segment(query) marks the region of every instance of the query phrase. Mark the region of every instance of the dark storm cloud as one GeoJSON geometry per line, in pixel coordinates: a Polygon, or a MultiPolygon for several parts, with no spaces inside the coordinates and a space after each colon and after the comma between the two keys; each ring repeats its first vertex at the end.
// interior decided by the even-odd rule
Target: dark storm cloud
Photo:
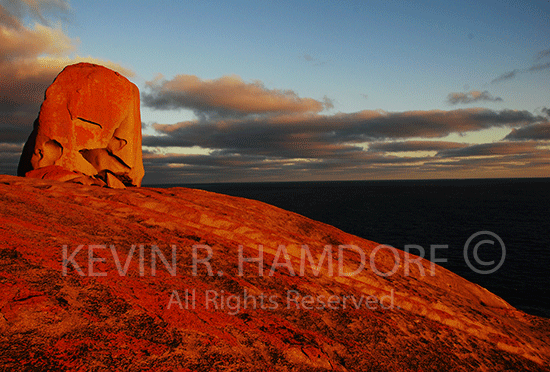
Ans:
{"type": "Polygon", "coordinates": [[[454,92],[449,94],[447,98],[447,102],[451,104],[465,104],[481,102],[501,102],[504,100],[500,97],[494,97],[487,91],[479,92],[481,91],[471,91],[466,93],[460,92],[454,92]]]}
{"type": "Polygon", "coordinates": [[[504,140],[550,140],[550,122],[544,122],[531,125],[516,129],[512,129],[511,133],[506,136],[504,140]]]}

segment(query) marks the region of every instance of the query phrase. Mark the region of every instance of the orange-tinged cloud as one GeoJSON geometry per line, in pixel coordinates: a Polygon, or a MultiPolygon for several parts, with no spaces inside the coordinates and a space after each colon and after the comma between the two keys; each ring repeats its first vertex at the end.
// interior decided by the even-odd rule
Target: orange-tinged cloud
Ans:
{"type": "Polygon", "coordinates": [[[207,113],[213,112],[222,116],[231,115],[264,114],[280,114],[314,112],[319,112],[326,108],[332,107],[330,100],[320,101],[310,98],[300,98],[295,92],[288,90],[268,89],[259,81],[246,83],[237,75],[224,76],[213,80],[203,80],[193,75],[179,75],[170,80],[165,80],[161,77],[147,83],[149,90],[141,95],[145,106],[160,109],[172,109],[185,108],[207,113]]]}
{"type": "Polygon", "coordinates": [[[61,29],[48,27],[37,23],[32,30],[28,28],[20,25],[16,28],[11,28],[1,24],[0,25],[0,60],[4,61],[14,60],[27,57],[35,57],[41,54],[60,55],[71,52],[75,49],[75,41],[65,35],[61,29]]]}
{"type": "MultiPolygon", "coordinates": [[[[69,56],[76,49],[79,39],[73,39],[66,35],[60,27],[53,27],[39,23],[29,26],[24,25],[17,16],[7,11],[5,7],[0,4],[0,77],[0,90],[2,94],[0,98],[0,129],[2,133],[2,141],[13,142],[23,142],[30,132],[30,128],[38,113],[40,103],[43,101],[45,91],[57,75],[65,66],[79,62],[86,62],[102,64],[127,76],[133,76],[132,71],[116,64],[87,57],[69,56]]],[[[44,1],[32,0],[21,2],[13,1],[8,4],[15,13],[22,13],[28,9],[35,18],[43,19],[43,13],[49,9],[54,8],[64,9],[67,3],[60,0],[44,1]]]]}

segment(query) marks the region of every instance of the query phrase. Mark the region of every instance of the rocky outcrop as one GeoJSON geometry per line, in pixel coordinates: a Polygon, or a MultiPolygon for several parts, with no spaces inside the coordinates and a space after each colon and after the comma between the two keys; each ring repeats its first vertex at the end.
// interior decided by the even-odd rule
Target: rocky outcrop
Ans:
{"type": "Polygon", "coordinates": [[[46,91],[45,98],[31,134],[23,150],[18,169],[18,175],[22,176],[69,181],[87,184],[107,185],[114,188],[122,188],[126,186],[140,186],[144,173],[142,158],[141,140],[140,98],[138,88],[124,77],[117,73],[102,66],[85,63],[79,63],[65,68],[46,91]]]}
{"type": "Polygon", "coordinates": [[[378,248],[377,244],[343,232],[331,226],[255,201],[185,188],[131,188],[119,190],[0,175],[0,370],[13,371],[47,370],[64,371],[326,371],[547,371],[550,360],[550,320],[524,314],[483,288],[415,256],[378,248]]]}

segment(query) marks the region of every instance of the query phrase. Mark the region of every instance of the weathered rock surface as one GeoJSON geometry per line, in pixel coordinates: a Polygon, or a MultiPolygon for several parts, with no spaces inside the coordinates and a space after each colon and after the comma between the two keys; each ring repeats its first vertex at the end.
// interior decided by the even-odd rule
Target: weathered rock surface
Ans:
{"type": "Polygon", "coordinates": [[[39,178],[52,179],[90,184],[107,185],[111,187],[132,186],[140,186],[144,174],[141,145],[142,139],[141,133],[140,100],[138,88],[124,77],[117,73],[102,66],[85,63],[79,63],[65,68],[46,91],[45,98],[33,130],[23,150],[18,169],[18,175],[39,178]],[[58,170],[39,171],[43,168],[52,166],[61,167],[65,172],[58,170]]]}
{"type": "MultiPolygon", "coordinates": [[[[410,275],[406,275],[403,252],[399,252],[400,263],[394,276],[376,276],[368,261],[374,251],[376,270],[389,273],[397,260],[389,249],[376,250],[377,244],[343,232],[331,226],[259,202],[185,188],[158,189],[148,188],[109,189],[40,179],[0,176],[0,371],[50,370],[61,371],[369,371],[548,371],[550,360],[550,320],[521,313],[492,293],[436,265],[434,276],[430,276],[430,263],[420,259],[421,266],[410,264],[410,275]],[[338,245],[354,245],[362,249],[367,259],[365,267],[358,275],[338,275],[338,245]],[[308,244],[316,266],[326,244],[332,246],[333,276],[325,260],[317,277],[308,262],[301,276],[301,244],[308,244]],[[258,258],[263,245],[264,276],[259,276],[258,262],[243,262],[243,275],[239,275],[239,245],[243,246],[243,257],[258,258]],[[385,308],[375,302],[368,308],[364,302],[369,295],[385,301],[385,308]],[[193,245],[197,259],[211,264],[211,276],[205,263],[193,264],[193,245]],[[175,277],[171,275],[173,245],[176,249],[175,277]],[[331,310],[326,301],[332,296],[341,301],[331,310]],[[288,293],[299,299],[287,306],[288,293]],[[276,253],[284,245],[289,257],[276,253]],[[156,258],[155,275],[152,266],[152,253],[156,258]],[[182,309],[177,303],[173,293],[177,291],[182,309]],[[167,260],[162,262],[155,245],[167,260]],[[213,252],[209,261],[207,247],[213,252]],[[324,297],[325,308],[318,302],[324,297]],[[347,296],[347,307],[341,302],[347,296]]],[[[343,269],[348,273],[359,267],[359,255],[346,251],[343,269]]]]}

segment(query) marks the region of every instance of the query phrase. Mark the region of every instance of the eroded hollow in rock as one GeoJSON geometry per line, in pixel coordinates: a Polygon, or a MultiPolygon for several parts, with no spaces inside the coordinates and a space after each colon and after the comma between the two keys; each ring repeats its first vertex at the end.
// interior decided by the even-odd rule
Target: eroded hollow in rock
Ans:
{"type": "Polygon", "coordinates": [[[55,140],[51,139],[43,143],[42,147],[36,147],[31,159],[31,164],[34,170],[36,169],[52,165],[62,156],[63,152],[63,148],[60,143],[55,140]]]}

